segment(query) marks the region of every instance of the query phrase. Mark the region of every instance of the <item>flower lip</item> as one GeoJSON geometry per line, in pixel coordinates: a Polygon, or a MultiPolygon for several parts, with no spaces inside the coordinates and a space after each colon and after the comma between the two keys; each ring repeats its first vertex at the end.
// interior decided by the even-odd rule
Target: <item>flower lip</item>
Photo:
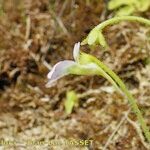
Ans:
{"type": "Polygon", "coordinates": [[[69,74],[68,69],[77,63],[73,62],[75,61],[67,60],[63,60],[65,61],[61,61],[54,65],[54,66],[50,72],[48,73],[47,77],[49,80],[47,84],[46,83],[46,87],[51,87],[54,82],[64,76],[68,74],[69,74]]]}
{"type": "Polygon", "coordinates": [[[76,43],[74,46],[73,53],[73,57],[76,62],[78,62],[80,50],[80,42],[76,43]]]}
{"type": "Polygon", "coordinates": [[[54,66],[51,71],[47,74],[47,78],[50,79],[51,79],[58,66],[61,64],[61,61],[56,64],[54,66]]]}

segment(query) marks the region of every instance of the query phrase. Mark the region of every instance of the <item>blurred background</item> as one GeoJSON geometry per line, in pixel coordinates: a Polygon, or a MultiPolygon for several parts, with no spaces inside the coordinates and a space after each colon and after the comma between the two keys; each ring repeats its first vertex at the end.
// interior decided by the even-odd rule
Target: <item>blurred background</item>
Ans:
{"type": "MultiPolygon", "coordinates": [[[[70,75],[61,79],[52,88],[46,88],[45,85],[48,81],[47,74],[55,63],[61,60],[72,59],[72,50],[75,43],[84,39],[88,34],[92,28],[101,22],[117,15],[135,15],[144,17],[148,19],[150,18],[149,0],[144,3],[127,4],[112,0],[111,1],[105,0],[73,0],[0,0],[0,144],[1,142],[0,150],[30,150],[34,149],[45,150],[97,150],[101,149],[118,150],[142,150],[149,149],[149,145],[146,143],[136,117],[130,109],[127,99],[113,88],[104,78],[100,78],[96,76],[74,76],[70,75]],[[70,139],[81,140],[93,140],[93,144],[82,146],[78,146],[58,145],[56,144],[48,146],[37,143],[29,146],[26,145],[26,141],[48,141],[53,140],[66,140],[70,139]],[[69,114],[66,113],[65,104],[68,91],[73,91],[78,98],[77,105],[73,105],[69,114]],[[16,142],[17,144],[10,143],[2,144],[2,141],[9,142],[16,142]]],[[[143,113],[145,119],[150,128],[150,28],[138,23],[122,22],[104,30],[104,34],[110,47],[110,50],[105,50],[99,46],[92,47],[84,46],[82,50],[95,56],[102,61],[118,74],[125,83],[133,95],[137,100],[137,102],[143,113]]]]}

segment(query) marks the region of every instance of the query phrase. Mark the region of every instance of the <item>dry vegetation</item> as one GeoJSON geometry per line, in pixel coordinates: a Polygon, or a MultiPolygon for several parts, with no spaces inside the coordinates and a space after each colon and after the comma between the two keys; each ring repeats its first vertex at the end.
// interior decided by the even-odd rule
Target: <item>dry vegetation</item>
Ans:
{"type": "MultiPolygon", "coordinates": [[[[75,42],[81,41],[95,25],[108,18],[112,17],[112,14],[106,10],[105,4],[102,0],[98,1],[61,0],[5,0],[0,8],[0,139],[10,140],[14,140],[19,144],[16,146],[5,146],[5,150],[30,150],[35,149],[50,150],[76,150],[80,149],[87,150],[96,150],[105,148],[109,150],[143,150],[150,149],[150,146],[146,143],[136,118],[130,109],[127,100],[116,91],[114,91],[112,86],[105,80],[99,77],[69,76],[62,79],[53,87],[49,89],[44,88],[47,81],[46,76],[49,70],[47,67],[53,66],[56,62],[66,59],[72,59],[72,48],[75,42]],[[22,145],[25,141],[31,139],[39,141],[42,140],[47,141],[53,139],[70,139],[68,138],[83,139],[93,139],[93,145],[86,147],[55,146],[51,147],[37,145],[34,147],[22,145]],[[66,116],[64,109],[64,98],[68,90],[75,90],[80,96],[80,100],[79,107],[74,109],[72,115],[66,116]]],[[[150,30],[149,28],[136,23],[123,22],[106,29],[105,34],[111,47],[111,51],[105,51],[100,47],[90,48],[86,47],[85,50],[102,60],[119,75],[123,79],[133,95],[137,100],[147,122],[150,128],[150,66],[144,62],[150,57],[150,30]]],[[[146,18],[150,18],[150,11],[142,15],[146,18]]]]}

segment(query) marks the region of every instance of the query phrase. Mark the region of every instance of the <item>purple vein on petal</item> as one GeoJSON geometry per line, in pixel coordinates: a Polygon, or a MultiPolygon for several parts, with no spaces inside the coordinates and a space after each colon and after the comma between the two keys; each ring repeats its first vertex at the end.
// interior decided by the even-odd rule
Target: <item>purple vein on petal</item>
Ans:
{"type": "Polygon", "coordinates": [[[54,65],[54,66],[50,72],[48,73],[47,77],[49,81],[48,82],[46,85],[46,87],[51,87],[53,83],[62,77],[69,74],[68,70],[67,72],[68,68],[69,68],[76,64],[74,61],[68,60],[63,60],[65,61],[61,61],[54,65]]]}

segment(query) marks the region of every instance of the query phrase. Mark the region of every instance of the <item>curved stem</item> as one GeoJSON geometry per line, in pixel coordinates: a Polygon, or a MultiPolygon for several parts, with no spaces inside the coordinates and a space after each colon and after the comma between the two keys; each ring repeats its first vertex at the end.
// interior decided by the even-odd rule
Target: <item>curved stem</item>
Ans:
{"type": "Polygon", "coordinates": [[[103,30],[105,27],[116,24],[122,21],[127,21],[138,22],[142,23],[146,25],[149,25],[150,27],[150,20],[140,17],[134,16],[123,16],[119,17],[115,17],[107,20],[101,23],[94,28],[98,28],[99,30],[103,30]]]}
{"type": "Polygon", "coordinates": [[[147,140],[148,140],[149,143],[150,141],[150,134],[149,129],[145,122],[141,112],[140,109],[139,109],[137,104],[136,101],[132,95],[128,90],[122,80],[108,67],[100,61],[97,62],[102,69],[106,72],[107,72],[110,77],[114,80],[125,95],[127,97],[132,108],[137,117],[143,131],[147,140]]]}
{"type": "MultiPolygon", "coordinates": [[[[114,81],[116,84],[122,91],[126,96],[128,99],[131,106],[133,110],[137,116],[139,122],[147,140],[150,142],[150,133],[149,129],[146,124],[143,117],[141,112],[140,109],[139,109],[135,99],[134,98],[128,90],[122,80],[108,67],[100,61],[96,62],[104,71],[108,73],[108,74],[112,79],[111,81],[107,76],[103,76],[106,78],[115,86],[114,81]]],[[[102,34],[102,30],[106,27],[112,25],[113,25],[122,21],[126,21],[139,22],[144,24],[150,26],[150,20],[141,17],[133,16],[122,16],[120,17],[115,17],[107,20],[103,22],[96,26],[93,30],[95,29],[100,31],[102,34]]],[[[106,38],[100,39],[105,43],[104,46],[108,46],[107,45],[105,41],[105,39],[106,38]]],[[[92,44],[95,44],[95,41],[92,41],[92,44]]],[[[83,42],[84,44],[84,41],[83,42]]]]}
{"type": "MultiPolygon", "coordinates": [[[[99,66],[105,70],[109,75],[118,85],[122,91],[126,96],[127,97],[132,108],[134,112],[137,116],[139,122],[147,140],[148,140],[149,143],[150,141],[150,133],[149,129],[146,124],[143,117],[141,112],[137,105],[136,101],[132,95],[128,90],[122,80],[110,69],[104,64],[103,63],[99,61],[99,66]]],[[[139,22],[144,24],[150,26],[150,20],[140,17],[132,16],[131,16],[120,16],[122,17],[118,17],[112,18],[101,23],[94,28],[96,28],[101,31],[106,27],[112,25],[113,25],[122,21],[126,21],[139,22]]]]}

